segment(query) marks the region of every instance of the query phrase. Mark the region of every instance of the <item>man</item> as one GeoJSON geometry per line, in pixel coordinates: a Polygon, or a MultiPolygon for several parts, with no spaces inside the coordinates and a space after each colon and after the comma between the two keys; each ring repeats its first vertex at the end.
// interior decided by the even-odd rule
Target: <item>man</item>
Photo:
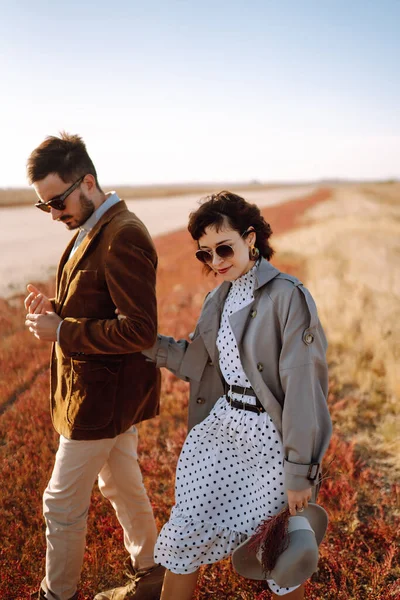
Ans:
{"type": "Polygon", "coordinates": [[[38,196],[37,207],[77,232],[64,252],[58,268],[55,298],[49,299],[30,283],[25,304],[27,311],[26,324],[36,338],[52,342],[50,407],[54,427],[61,437],[53,472],[43,498],[47,545],[45,574],[37,598],[49,600],[75,600],[84,554],[87,516],[92,488],[97,475],[100,491],[112,504],[124,532],[124,544],[130,556],[127,566],[130,580],[126,586],[96,594],[96,600],[133,598],[137,600],[159,599],[165,568],[154,564],[153,549],[157,534],[152,509],[144,487],[137,459],[137,432],[134,424],[158,414],[160,383],[159,371],[140,353],[154,344],[157,330],[157,311],[155,295],[157,256],[149,233],[143,224],[114,193],[104,194],[99,185],[95,168],[80,137],[63,133],[60,137],[48,137],[30,155],[27,166],[28,178],[38,196]],[[118,319],[115,313],[117,307],[125,317],[118,319]]]}

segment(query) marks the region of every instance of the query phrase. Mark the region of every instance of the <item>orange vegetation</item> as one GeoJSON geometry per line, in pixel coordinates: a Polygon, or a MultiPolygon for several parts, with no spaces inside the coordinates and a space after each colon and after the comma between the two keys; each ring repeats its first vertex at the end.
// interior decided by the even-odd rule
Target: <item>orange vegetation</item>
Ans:
{"type": "MultiPolygon", "coordinates": [[[[26,600],[37,587],[44,572],[45,544],[41,497],[51,471],[57,444],[57,436],[52,428],[48,410],[48,346],[38,342],[24,330],[22,298],[15,298],[12,302],[0,301],[1,329],[0,354],[2,376],[0,383],[0,451],[1,463],[0,524],[2,541],[0,551],[0,598],[6,600],[26,600]]],[[[398,543],[399,525],[395,509],[400,490],[358,459],[355,446],[343,440],[337,427],[326,460],[326,478],[320,497],[330,516],[330,526],[322,547],[319,571],[306,586],[308,600],[388,600],[400,598],[398,543]]],[[[175,466],[186,432],[187,385],[165,371],[163,377],[161,416],[140,425],[140,460],[145,480],[159,527],[166,521],[173,503],[175,466]]],[[[212,276],[205,278],[193,254],[194,246],[187,233],[183,231],[159,238],[156,242],[160,258],[158,284],[160,332],[184,338],[193,328],[205,294],[216,283],[212,276]]],[[[87,547],[81,585],[81,599],[92,598],[97,591],[121,582],[125,555],[121,530],[111,508],[95,488],[89,516],[87,547]]],[[[268,600],[271,596],[264,584],[243,579],[234,573],[228,559],[203,570],[196,593],[196,600],[211,598],[218,600],[268,600]]],[[[276,234],[295,226],[305,209],[329,196],[328,190],[322,190],[308,198],[263,210],[276,234]]],[[[293,273],[293,266],[280,263],[278,258],[274,264],[293,273]]],[[[336,400],[332,390],[329,401],[333,405],[336,400]]]]}

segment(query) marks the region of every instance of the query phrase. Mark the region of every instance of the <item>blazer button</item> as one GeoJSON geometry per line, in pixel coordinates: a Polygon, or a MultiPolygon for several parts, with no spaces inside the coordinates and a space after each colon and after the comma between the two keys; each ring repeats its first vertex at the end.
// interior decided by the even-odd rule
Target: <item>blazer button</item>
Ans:
{"type": "Polygon", "coordinates": [[[263,371],[263,365],[262,363],[258,363],[257,365],[257,369],[259,372],[263,371]]]}
{"type": "Polygon", "coordinates": [[[255,318],[257,314],[257,310],[255,308],[251,313],[251,318],[255,318]]]}
{"type": "Polygon", "coordinates": [[[197,398],[197,401],[196,399],[197,404],[201,405],[205,404],[205,399],[203,398],[197,398]]]}
{"type": "Polygon", "coordinates": [[[214,365],[213,364],[212,360],[210,359],[212,358],[208,359],[207,364],[210,366],[214,365]]]}

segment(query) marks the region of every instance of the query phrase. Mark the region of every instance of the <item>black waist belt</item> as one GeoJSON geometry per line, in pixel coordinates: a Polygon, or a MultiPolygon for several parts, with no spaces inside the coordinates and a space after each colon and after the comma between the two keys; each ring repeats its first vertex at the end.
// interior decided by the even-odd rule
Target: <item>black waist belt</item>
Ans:
{"type": "Polygon", "coordinates": [[[230,386],[226,385],[226,389],[225,396],[227,402],[233,407],[239,409],[258,413],[259,414],[266,411],[257,397],[255,392],[253,389],[235,385],[230,386]],[[256,404],[250,404],[245,402],[239,401],[233,399],[228,396],[228,392],[235,393],[256,398],[256,404]]]}

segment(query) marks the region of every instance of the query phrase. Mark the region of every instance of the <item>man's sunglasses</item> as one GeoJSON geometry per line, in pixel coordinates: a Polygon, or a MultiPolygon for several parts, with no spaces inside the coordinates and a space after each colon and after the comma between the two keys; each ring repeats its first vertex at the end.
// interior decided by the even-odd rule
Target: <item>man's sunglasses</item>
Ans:
{"type": "MultiPolygon", "coordinates": [[[[222,244],[217,246],[214,251],[202,250],[198,250],[195,255],[198,260],[204,264],[212,264],[214,252],[219,257],[225,260],[231,258],[234,254],[234,249],[230,245],[226,244],[222,244]]],[[[254,230],[252,229],[248,229],[242,233],[241,236],[242,237],[246,234],[254,230]]]]}
{"type": "Polygon", "coordinates": [[[40,201],[35,204],[36,207],[45,212],[50,213],[52,208],[57,209],[55,210],[61,211],[65,209],[65,201],[68,196],[80,185],[83,180],[85,175],[81,177],[73,184],[62,194],[53,198],[49,201],[45,202],[40,201]]]}

